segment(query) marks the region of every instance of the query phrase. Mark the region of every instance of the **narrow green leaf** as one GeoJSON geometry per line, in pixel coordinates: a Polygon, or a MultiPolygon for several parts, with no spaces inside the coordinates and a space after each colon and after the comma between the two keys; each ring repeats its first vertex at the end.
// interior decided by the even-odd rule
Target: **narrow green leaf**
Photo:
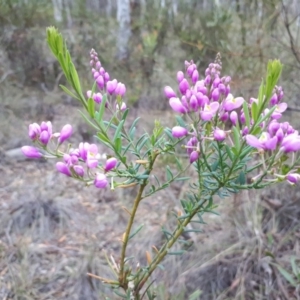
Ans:
{"type": "Polygon", "coordinates": [[[177,117],[175,117],[177,121],[177,122],[180,126],[185,128],[186,127],[186,123],[184,121],[181,116],[177,115],[175,116],[177,117]]]}
{"type": "Polygon", "coordinates": [[[59,85],[64,92],[73,98],[78,100],[81,101],[79,97],[78,97],[73,93],[66,87],[63,85],[59,85]]]}
{"type": "Polygon", "coordinates": [[[108,137],[102,133],[100,132],[99,131],[97,135],[100,140],[106,143],[110,143],[110,141],[108,137]]]}
{"type": "Polygon", "coordinates": [[[87,103],[88,107],[88,112],[93,119],[95,115],[95,102],[92,98],[88,98],[88,105],[87,103]]]}
{"type": "Polygon", "coordinates": [[[124,121],[123,119],[122,122],[121,120],[116,130],[113,138],[113,139],[114,144],[116,140],[118,137],[119,139],[121,135],[121,131],[123,127],[124,121]]]}
{"type": "Polygon", "coordinates": [[[149,137],[146,135],[142,141],[142,143],[141,141],[137,147],[137,150],[140,152],[144,146],[149,140],[149,137]]]}
{"type": "Polygon", "coordinates": [[[186,181],[190,179],[190,177],[179,177],[174,180],[175,181],[186,181]]]}
{"type": "Polygon", "coordinates": [[[115,148],[117,153],[120,153],[122,148],[122,141],[120,137],[118,137],[115,142],[115,148]]]}
{"type": "Polygon", "coordinates": [[[251,106],[251,111],[252,117],[255,123],[257,121],[258,117],[259,108],[257,103],[255,102],[253,102],[251,106]]]}
{"type": "Polygon", "coordinates": [[[95,124],[91,122],[85,114],[79,110],[78,110],[81,115],[88,124],[92,127],[98,131],[99,129],[95,124]]]}
{"type": "Polygon", "coordinates": [[[244,171],[240,172],[238,178],[237,177],[236,183],[241,184],[239,185],[244,185],[246,182],[246,177],[244,172],[242,172],[244,171]]]}
{"type": "MultiPolygon", "coordinates": [[[[132,132],[134,128],[135,128],[138,121],[139,121],[140,117],[139,117],[135,119],[132,124],[129,130],[129,132],[130,138],[132,136],[132,132]]],[[[133,137],[132,138],[133,140],[133,137]]]]}
{"type": "Polygon", "coordinates": [[[173,252],[169,251],[168,250],[168,255],[181,255],[185,253],[187,251],[183,250],[180,250],[176,251],[171,251],[173,252]]]}
{"type": "Polygon", "coordinates": [[[105,93],[102,98],[102,99],[99,109],[99,113],[98,117],[99,119],[98,121],[100,122],[102,120],[105,109],[105,105],[107,100],[107,96],[105,93]]]}
{"type": "Polygon", "coordinates": [[[225,149],[228,156],[231,161],[233,161],[234,160],[233,153],[232,153],[230,148],[226,143],[225,145],[225,149]]]}
{"type": "Polygon", "coordinates": [[[243,110],[245,117],[246,123],[247,128],[248,126],[248,130],[250,130],[250,116],[249,111],[248,104],[245,100],[243,103],[243,110]]]}
{"type": "Polygon", "coordinates": [[[234,147],[238,152],[240,149],[240,133],[238,129],[236,129],[238,128],[234,126],[232,127],[233,137],[235,147],[234,147]]]}
{"type": "Polygon", "coordinates": [[[171,181],[173,179],[173,175],[171,171],[169,166],[166,166],[166,176],[168,181],[171,181]]]}
{"type": "Polygon", "coordinates": [[[124,299],[127,299],[127,295],[120,292],[114,289],[114,293],[124,299]]]}
{"type": "Polygon", "coordinates": [[[293,276],[287,271],[279,265],[277,264],[275,264],[277,268],[281,274],[291,285],[295,287],[297,286],[297,282],[295,281],[293,276]]]}
{"type": "Polygon", "coordinates": [[[130,234],[128,239],[130,240],[131,239],[139,232],[140,232],[144,225],[145,224],[141,224],[132,234],[130,234]]]}
{"type": "Polygon", "coordinates": [[[123,120],[125,121],[129,112],[129,108],[128,108],[123,112],[122,119],[123,120]]]}
{"type": "Polygon", "coordinates": [[[202,293],[202,291],[198,290],[197,290],[190,295],[188,300],[195,300],[200,299],[200,297],[202,293]]]}
{"type": "MultiPolygon", "coordinates": [[[[293,256],[291,259],[291,264],[293,272],[295,276],[299,276],[300,274],[300,270],[296,264],[296,257],[293,256]]],[[[299,279],[299,284],[300,282],[300,277],[299,279]]]]}
{"type": "Polygon", "coordinates": [[[135,135],[136,129],[136,127],[133,127],[129,133],[129,136],[131,140],[133,140],[135,135]]]}

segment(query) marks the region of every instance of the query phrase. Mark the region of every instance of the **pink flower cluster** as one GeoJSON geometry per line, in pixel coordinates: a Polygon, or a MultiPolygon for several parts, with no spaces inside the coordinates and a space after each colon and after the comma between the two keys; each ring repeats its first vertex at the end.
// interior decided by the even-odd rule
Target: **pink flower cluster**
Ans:
{"type": "MultiPolygon", "coordinates": [[[[90,99],[92,97],[96,103],[101,103],[103,97],[103,93],[107,93],[108,95],[123,98],[126,92],[126,86],[122,83],[117,81],[116,79],[110,80],[110,76],[108,72],[103,68],[99,60],[97,52],[93,48],[90,53],[90,65],[92,68],[93,79],[96,81],[97,87],[101,91],[93,94],[91,90],[87,91],[87,95],[90,99]]],[[[126,105],[123,101],[122,103],[116,103],[115,106],[116,109],[123,111],[126,109],[126,105]]]]}
{"type": "MultiPolygon", "coordinates": [[[[277,159],[281,154],[300,151],[300,134],[287,122],[279,123],[282,113],[287,109],[287,104],[282,101],[284,94],[281,87],[275,86],[272,96],[262,113],[262,117],[270,116],[259,124],[262,131],[258,137],[252,134],[254,122],[251,115],[252,107],[254,103],[258,104],[258,99],[253,98],[247,103],[250,119],[247,124],[245,114],[242,107],[245,101],[243,97],[234,97],[230,92],[230,84],[231,78],[228,76],[221,77],[221,72],[222,66],[218,55],[215,63],[211,63],[206,70],[204,78],[200,79],[196,64],[185,61],[185,73],[181,71],[177,72],[178,89],[180,96],[170,86],[166,86],[164,90],[166,96],[172,109],[176,112],[187,116],[192,120],[194,125],[198,124],[198,131],[192,126],[190,130],[181,126],[177,126],[173,127],[172,132],[173,137],[178,138],[183,138],[189,135],[191,136],[185,146],[191,163],[198,161],[200,154],[200,143],[209,140],[214,140],[222,143],[231,132],[231,130],[225,131],[225,122],[231,121],[232,126],[239,128],[241,136],[245,138],[246,143],[262,152],[266,152],[269,156],[275,154],[277,159]],[[205,125],[208,121],[211,125],[207,131],[205,125]],[[250,129],[246,126],[250,123],[250,129]]],[[[292,185],[300,179],[300,175],[293,173],[296,170],[291,170],[288,174],[284,176],[292,185]]]]}
{"type": "MultiPolygon", "coordinates": [[[[29,125],[28,135],[32,141],[36,143],[43,148],[47,147],[48,144],[52,138],[57,138],[58,143],[59,145],[68,139],[69,139],[72,134],[72,127],[70,124],[66,124],[61,130],[60,132],[54,133],[52,131],[52,123],[50,121],[42,122],[39,126],[36,122],[29,125]]],[[[25,156],[29,158],[38,158],[42,157],[42,153],[36,148],[31,146],[23,146],[22,151],[25,156]]]]}
{"type": "MultiPolygon", "coordinates": [[[[72,133],[72,126],[68,124],[63,127],[59,133],[52,133],[52,124],[49,122],[42,122],[40,126],[36,123],[30,124],[28,133],[31,140],[44,149],[44,151],[52,156],[62,157],[64,161],[56,162],[56,169],[61,173],[74,178],[79,179],[88,183],[92,182],[98,188],[105,188],[109,184],[105,174],[115,168],[117,164],[117,159],[113,157],[109,158],[103,167],[100,163],[101,155],[99,154],[97,145],[86,143],[80,143],[78,149],[69,149],[67,153],[64,153],[59,150],[60,145],[70,137],[72,133]],[[55,150],[51,150],[49,143],[51,139],[57,139],[55,150]]],[[[42,154],[38,148],[31,146],[25,146],[21,148],[24,155],[29,158],[35,158],[48,157],[42,154]]]]}
{"type": "MultiPolygon", "coordinates": [[[[179,98],[177,94],[169,85],[164,88],[165,96],[169,99],[169,103],[171,107],[176,113],[187,114],[196,122],[212,122],[214,127],[211,138],[217,141],[224,141],[227,133],[216,125],[221,122],[224,125],[229,118],[234,126],[238,121],[238,116],[235,110],[241,107],[244,101],[242,97],[234,98],[230,91],[230,84],[231,78],[228,76],[220,77],[222,68],[220,58],[217,57],[216,62],[209,65],[205,72],[205,77],[200,79],[196,64],[193,61],[189,62],[185,61],[186,72],[179,71],[177,74],[178,88],[181,95],[179,98]]],[[[191,164],[199,158],[199,151],[198,141],[194,132],[190,133],[193,137],[189,140],[186,146],[190,159],[191,164]]],[[[172,129],[172,133],[175,138],[181,138],[189,134],[186,128],[180,126],[176,126],[172,129]]]]}
{"type": "MultiPolygon", "coordinates": [[[[98,172],[100,167],[99,162],[101,158],[97,145],[93,144],[85,143],[80,143],[78,148],[69,150],[69,153],[65,153],[63,156],[63,162],[57,162],[56,167],[59,172],[68,176],[76,178],[81,178],[88,182],[93,181],[93,184],[98,188],[106,188],[108,184],[107,176],[103,173],[98,172]],[[87,178],[83,178],[85,174],[87,178]],[[92,172],[93,169],[96,172],[92,172]]],[[[117,163],[117,158],[112,157],[107,160],[105,166],[102,168],[105,173],[110,171],[116,167],[117,163]]]]}

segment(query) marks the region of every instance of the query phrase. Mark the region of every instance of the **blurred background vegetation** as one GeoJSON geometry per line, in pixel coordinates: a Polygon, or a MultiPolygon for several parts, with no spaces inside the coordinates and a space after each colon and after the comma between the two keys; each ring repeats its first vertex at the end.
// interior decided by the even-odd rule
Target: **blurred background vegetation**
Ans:
{"type": "MultiPolygon", "coordinates": [[[[99,290],[104,291],[100,283],[86,278],[86,271],[101,274],[104,262],[98,260],[98,250],[89,234],[98,237],[97,243],[102,241],[103,219],[98,227],[88,223],[102,215],[110,220],[112,205],[119,206],[113,201],[99,208],[99,195],[94,192],[84,192],[89,202],[82,207],[93,206],[85,220],[72,219],[74,207],[62,207],[59,201],[67,199],[70,191],[69,180],[47,176],[45,180],[46,165],[39,174],[17,156],[13,150],[27,143],[27,127],[29,123],[53,119],[56,124],[77,123],[75,138],[88,140],[91,134],[76,114],[77,102],[64,95],[57,85],[66,83],[61,70],[48,49],[46,42],[46,26],[57,26],[66,39],[85,91],[92,85],[89,62],[89,51],[93,48],[97,51],[102,64],[109,73],[127,86],[127,101],[135,113],[148,112],[143,121],[153,123],[153,116],[167,117],[168,102],[163,95],[164,85],[176,86],[176,71],[184,69],[184,60],[194,60],[203,76],[205,68],[220,51],[223,61],[223,73],[232,77],[231,88],[235,96],[255,97],[269,59],[279,58],[285,67],[280,81],[290,108],[286,118],[300,130],[300,0],[4,0],[0,1],[0,153],[4,152],[9,160],[0,159],[3,183],[0,189],[0,266],[0,299],[99,299],[99,290]],[[65,251],[75,248],[73,244],[62,250],[61,243],[73,241],[69,236],[88,239],[76,244],[77,253],[74,258],[65,251]],[[29,232],[24,243],[25,228],[32,228],[35,221],[39,228],[34,237],[29,232]],[[66,230],[54,246],[58,225],[66,230]],[[89,224],[86,235],[80,235],[85,224],[89,224]],[[56,225],[45,236],[45,231],[52,223],[56,225]],[[43,201],[34,201],[38,192],[43,201]],[[50,258],[49,253],[64,253],[50,258]],[[15,178],[17,174],[23,178],[21,183],[15,178]],[[65,227],[65,214],[68,223],[75,222],[65,227]],[[36,249],[48,251],[36,254],[36,249]],[[80,224],[78,232],[72,227],[80,224]],[[24,179],[30,170],[31,177],[24,179]],[[38,243],[32,248],[31,241],[38,243]],[[56,266],[55,273],[51,262],[56,266]],[[32,182],[38,186],[33,189],[32,182]],[[65,279],[65,285],[59,285],[65,279]],[[58,193],[57,186],[62,186],[58,193]],[[68,294],[63,296],[60,291],[68,294]]],[[[213,224],[205,234],[199,236],[193,249],[181,258],[173,258],[166,262],[167,271],[158,285],[158,299],[249,299],[300,299],[299,243],[300,197],[299,189],[283,186],[263,192],[237,196],[228,205],[220,204],[220,211],[224,217],[207,221],[213,224]]],[[[161,214],[155,218],[166,219],[178,196],[175,189],[163,196],[167,210],[157,209],[161,214]]],[[[74,185],[70,199],[80,199],[82,191],[74,185]]],[[[138,252],[144,242],[140,240],[132,247],[138,252]]],[[[111,220],[121,226],[125,218],[111,220]]],[[[46,173],[53,174],[53,166],[49,166],[46,173]]],[[[114,242],[107,242],[114,249],[118,249],[114,242]]]]}
{"type": "Polygon", "coordinates": [[[84,80],[83,84],[88,88],[91,84],[90,76],[86,76],[89,72],[89,50],[94,47],[98,52],[104,66],[119,80],[125,82],[128,87],[128,102],[148,108],[159,109],[166,108],[167,102],[162,100],[162,90],[165,84],[175,84],[175,72],[183,68],[183,61],[193,59],[203,72],[207,64],[213,60],[218,51],[222,54],[225,73],[233,76],[233,89],[238,94],[243,93],[245,97],[256,96],[258,85],[264,74],[268,59],[280,58],[285,66],[281,82],[290,101],[296,101],[299,87],[298,77],[300,65],[299,40],[300,18],[300,5],[298,0],[135,0],[128,1],[105,0],[0,0],[0,25],[1,31],[0,46],[1,56],[0,79],[1,85],[33,86],[37,89],[50,91],[57,88],[57,83],[64,80],[56,63],[50,54],[45,43],[45,27],[51,25],[57,26],[66,37],[77,67],[84,80]]]}

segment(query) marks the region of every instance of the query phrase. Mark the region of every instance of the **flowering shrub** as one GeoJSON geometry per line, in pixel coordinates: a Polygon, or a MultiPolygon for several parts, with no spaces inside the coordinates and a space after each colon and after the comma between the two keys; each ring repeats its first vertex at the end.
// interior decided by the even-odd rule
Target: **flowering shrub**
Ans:
{"type": "Polygon", "coordinates": [[[80,143],[76,149],[66,143],[72,133],[72,126],[68,124],[63,127],[60,132],[54,133],[50,122],[34,123],[29,126],[29,136],[37,147],[25,146],[21,149],[28,158],[59,158],[56,167],[58,172],[100,189],[108,188],[112,189],[137,186],[137,192],[131,208],[127,209],[129,213],[128,224],[123,233],[121,252],[116,264],[114,258],[110,263],[117,278],[105,278],[90,274],[111,286],[116,294],[125,299],[155,299],[155,292],[151,290],[150,276],[167,255],[182,254],[182,252],[172,252],[172,246],[186,230],[190,222],[203,223],[203,214],[212,211],[215,207],[213,199],[215,195],[224,198],[243,189],[258,189],[285,180],[294,185],[299,179],[299,165],[300,135],[288,122],[279,123],[280,118],[288,105],[282,101],[284,95],[282,88],[276,85],[281,74],[282,66],[278,60],[270,61],[268,65],[266,79],[262,81],[257,98],[252,98],[248,101],[241,97],[236,97],[231,94],[230,85],[231,77],[221,75],[222,67],[220,56],[205,69],[205,76],[201,78],[194,62],[185,62],[185,70],[177,72],[178,92],[170,86],[165,87],[164,91],[171,107],[176,114],[177,125],[171,129],[162,127],[159,122],[155,121],[153,132],[136,136],[137,119],[128,125],[127,118],[129,111],[125,102],[126,86],[115,79],[111,80],[109,73],[103,68],[95,50],[90,51],[90,65],[94,83],[92,89],[83,94],[77,73],[62,37],[53,27],[47,29],[49,47],[59,62],[67,79],[73,90],[61,86],[66,93],[81,102],[84,110],[81,114],[87,123],[95,130],[98,141],[114,154],[103,161],[96,144],[80,143]],[[147,265],[134,267],[130,262],[127,251],[127,245],[142,228],[132,229],[136,213],[142,200],[168,187],[174,182],[190,180],[190,188],[183,199],[178,199],[183,209],[177,216],[177,224],[172,232],[165,232],[166,240],[160,248],[153,247],[152,255],[146,250],[147,265]],[[175,156],[177,171],[173,171],[166,165],[166,178],[163,182],[152,174],[158,157],[166,153],[175,155],[177,146],[185,148],[188,157],[183,163],[175,156]],[[196,178],[182,177],[189,167],[194,167],[197,173],[196,178]]]}

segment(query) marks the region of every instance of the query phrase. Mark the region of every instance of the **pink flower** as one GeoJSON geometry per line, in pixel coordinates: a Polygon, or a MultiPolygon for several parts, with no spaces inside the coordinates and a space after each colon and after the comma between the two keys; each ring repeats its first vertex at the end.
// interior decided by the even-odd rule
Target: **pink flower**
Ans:
{"type": "Polygon", "coordinates": [[[115,79],[111,81],[108,81],[106,84],[106,86],[107,92],[111,95],[113,94],[117,86],[117,82],[118,83],[116,79],[115,79]]]}
{"type": "Polygon", "coordinates": [[[28,134],[31,139],[34,140],[38,138],[40,134],[41,130],[40,126],[36,123],[34,123],[29,125],[29,129],[28,134]]]}
{"type": "Polygon", "coordinates": [[[37,148],[30,146],[23,146],[21,149],[24,155],[29,158],[35,158],[33,159],[41,158],[42,156],[42,155],[37,148]]]}
{"type": "Polygon", "coordinates": [[[198,109],[198,101],[195,95],[192,95],[190,99],[190,106],[193,111],[197,111],[198,109]]]}
{"type": "Polygon", "coordinates": [[[101,93],[97,93],[93,95],[93,98],[95,102],[99,104],[100,102],[101,104],[102,98],[102,94],[101,93]]]}
{"type": "Polygon", "coordinates": [[[171,99],[170,97],[169,103],[171,107],[174,111],[179,113],[183,113],[183,114],[187,112],[187,110],[182,103],[179,98],[172,97],[171,99]]]}
{"type": "Polygon", "coordinates": [[[231,121],[234,126],[236,126],[238,121],[238,116],[236,111],[232,111],[230,114],[230,116],[229,116],[231,121]]]}
{"type": "Polygon", "coordinates": [[[96,80],[97,85],[100,90],[103,90],[105,83],[104,79],[102,75],[99,75],[96,80]]]}
{"type": "Polygon", "coordinates": [[[198,70],[195,69],[192,74],[191,78],[193,83],[195,84],[198,80],[199,79],[199,75],[198,70]]]}
{"type": "Polygon", "coordinates": [[[116,87],[115,92],[116,95],[120,95],[122,97],[124,96],[126,92],[126,88],[124,84],[120,82],[119,82],[116,87]]]}
{"type": "Polygon", "coordinates": [[[213,101],[218,101],[220,97],[220,93],[218,88],[216,88],[212,91],[211,98],[213,101]]]}
{"type": "Polygon", "coordinates": [[[182,71],[178,71],[177,74],[177,80],[179,84],[184,78],[184,73],[182,71]]]}
{"type": "Polygon", "coordinates": [[[246,135],[246,140],[247,144],[253,147],[258,149],[269,150],[275,150],[277,146],[278,140],[276,136],[272,137],[270,137],[269,133],[265,132],[263,132],[260,137],[259,139],[256,137],[252,135],[246,135]]]}
{"type": "Polygon", "coordinates": [[[240,97],[234,98],[232,94],[230,94],[226,97],[223,108],[227,111],[231,111],[238,108],[243,104],[244,100],[244,98],[240,97]]]}
{"type": "Polygon", "coordinates": [[[72,176],[72,175],[68,166],[66,166],[68,165],[62,162],[58,162],[57,161],[56,166],[57,171],[58,171],[63,174],[68,176],[72,176]]]}
{"type": "Polygon", "coordinates": [[[281,103],[277,105],[276,104],[276,108],[274,112],[272,113],[271,118],[273,119],[277,119],[281,118],[282,114],[287,108],[288,104],[287,106],[287,103],[281,103]]]}
{"type": "Polygon", "coordinates": [[[221,141],[225,140],[226,136],[226,135],[225,131],[218,128],[217,127],[214,131],[214,139],[217,141],[221,141]]]}
{"type": "Polygon", "coordinates": [[[104,169],[106,173],[107,172],[115,168],[117,164],[117,159],[113,157],[112,157],[108,159],[107,158],[106,164],[104,169]]]}
{"type": "Polygon", "coordinates": [[[179,84],[179,89],[182,95],[185,95],[186,92],[189,88],[190,87],[188,81],[184,78],[179,84]]]}
{"type": "Polygon", "coordinates": [[[192,137],[187,143],[186,145],[187,153],[190,155],[196,147],[197,143],[197,141],[196,137],[192,137]]]}
{"type": "Polygon", "coordinates": [[[203,111],[200,112],[201,119],[205,121],[210,121],[216,113],[219,107],[219,103],[217,102],[213,102],[210,104],[205,104],[203,111]]]}
{"type": "Polygon", "coordinates": [[[198,160],[199,156],[199,152],[197,151],[192,151],[190,155],[190,162],[191,164],[196,161],[198,160]]]}
{"type": "Polygon", "coordinates": [[[300,175],[296,173],[291,173],[287,175],[286,178],[290,184],[294,185],[295,184],[299,181],[300,177],[300,175]]]}
{"type": "Polygon", "coordinates": [[[300,137],[298,134],[292,133],[294,134],[290,134],[283,138],[281,145],[285,153],[294,152],[299,151],[300,149],[300,137]]]}
{"type": "Polygon", "coordinates": [[[83,177],[84,175],[84,170],[82,166],[78,165],[74,165],[73,168],[75,172],[78,176],[83,177]]]}
{"type": "Polygon", "coordinates": [[[107,187],[108,183],[107,179],[105,175],[101,173],[97,173],[96,177],[94,181],[95,188],[96,187],[102,189],[107,187]]]}
{"type": "Polygon", "coordinates": [[[165,96],[169,99],[173,97],[176,97],[176,93],[174,91],[170,86],[166,86],[164,89],[165,96]]]}
{"type": "Polygon", "coordinates": [[[172,128],[172,133],[173,137],[177,138],[181,138],[187,135],[188,133],[187,129],[183,127],[179,126],[176,126],[172,128]]]}
{"type": "Polygon", "coordinates": [[[65,140],[69,139],[72,134],[72,126],[69,124],[65,124],[67,125],[64,125],[60,133],[60,135],[58,139],[59,144],[63,143],[65,140]]]}
{"type": "Polygon", "coordinates": [[[96,168],[98,165],[100,156],[98,152],[98,148],[97,145],[93,144],[92,144],[87,147],[87,151],[86,162],[88,167],[91,168],[96,168]]]}
{"type": "Polygon", "coordinates": [[[116,109],[121,111],[125,111],[127,107],[126,104],[127,103],[122,102],[120,105],[120,107],[118,103],[116,103],[116,109]]]}

